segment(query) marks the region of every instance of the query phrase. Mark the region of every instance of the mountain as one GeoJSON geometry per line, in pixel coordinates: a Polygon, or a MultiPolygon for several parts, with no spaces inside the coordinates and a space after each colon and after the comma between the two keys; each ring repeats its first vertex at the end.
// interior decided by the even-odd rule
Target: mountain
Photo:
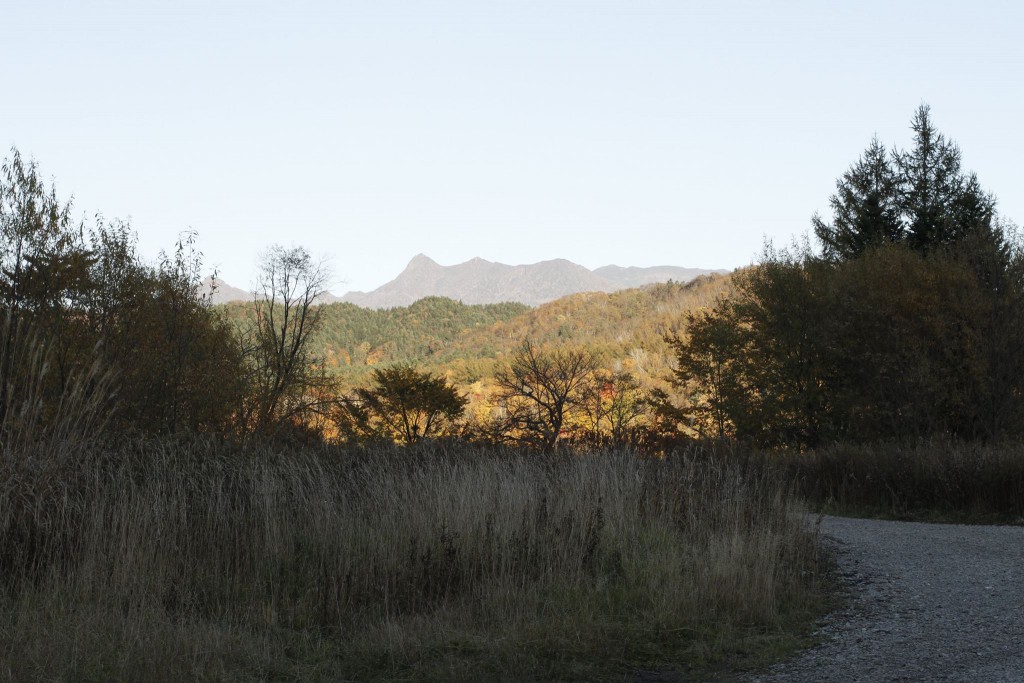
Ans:
{"type": "MultiPolygon", "coordinates": [[[[557,259],[524,265],[508,265],[477,258],[452,266],[443,266],[420,253],[412,259],[404,270],[393,280],[370,292],[351,291],[340,298],[326,291],[318,299],[318,303],[326,304],[344,302],[371,309],[385,309],[406,306],[426,297],[443,297],[469,304],[486,304],[512,302],[535,306],[569,295],[585,292],[610,292],[670,281],[684,283],[706,274],[723,274],[729,271],[668,266],[638,267],[603,266],[592,271],[565,259],[557,259]]],[[[253,294],[218,280],[212,300],[214,304],[252,300],[253,294]]],[[[210,277],[203,281],[202,293],[210,293],[210,277]]]]}
{"type": "Polygon", "coordinates": [[[212,277],[208,277],[203,279],[200,285],[200,294],[204,296],[212,296],[211,303],[215,305],[222,304],[233,301],[253,301],[253,293],[229,285],[222,280],[217,279],[215,283],[217,288],[213,289],[214,281],[212,277]]]}
{"type": "Polygon", "coordinates": [[[516,302],[534,306],[568,295],[583,292],[609,292],[671,280],[687,282],[700,275],[723,271],[663,266],[648,268],[606,266],[593,271],[565,259],[555,259],[527,265],[508,265],[477,258],[452,266],[442,266],[421,253],[413,258],[403,272],[393,280],[370,292],[349,292],[340,299],[363,307],[379,309],[407,306],[424,297],[440,296],[470,304],[516,302]]]}

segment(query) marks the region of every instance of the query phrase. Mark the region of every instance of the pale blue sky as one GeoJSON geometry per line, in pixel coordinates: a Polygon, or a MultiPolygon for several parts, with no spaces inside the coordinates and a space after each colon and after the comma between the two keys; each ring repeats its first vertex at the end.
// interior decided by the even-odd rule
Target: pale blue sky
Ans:
{"type": "Polygon", "coordinates": [[[909,144],[908,120],[921,102],[930,103],[937,126],[962,146],[965,163],[999,199],[1002,213],[1024,223],[1024,13],[1016,2],[715,2],[593,1],[357,2],[78,1],[0,1],[0,145],[33,156],[82,215],[130,216],[146,257],[172,245],[181,229],[195,228],[207,262],[237,287],[250,284],[258,253],[272,243],[299,244],[332,257],[336,292],[373,288],[392,278],[419,251],[447,265],[477,256],[516,264],[563,256],[586,265],[671,265],[732,268],[752,261],[766,237],[783,242],[807,230],[812,212],[825,208],[834,182],[876,134],[886,143],[909,144]]]}

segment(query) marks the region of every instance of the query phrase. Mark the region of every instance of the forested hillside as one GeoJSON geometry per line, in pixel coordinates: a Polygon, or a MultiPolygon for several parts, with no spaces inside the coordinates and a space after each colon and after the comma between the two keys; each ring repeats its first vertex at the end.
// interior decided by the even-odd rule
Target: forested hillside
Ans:
{"type": "MultiPolygon", "coordinates": [[[[462,426],[483,440],[507,440],[512,434],[530,432],[496,424],[505,416],[510,397],[498,377],[518,357],[526,343],[550,360],[562,353],[577,354],[586,367],[580,386],[559,391],[557,417],[538,420],[549,429],[559,425],[550,439],[607,439],[615,431],[620,439],[637,437],[640,429],[649,439],[662,411],[670,408],[663,436],[674,441],[679,422],[687,417],[675,407],[673,340],[681,336],[686,315],[709,310],[732,291],[733,275],[707,275],[687,283],[669,282],[611,293],[595,292],[568,296],[533,309],[521,304],[468,305],[440,297],[425,298],[410,306],[381,310],[367,309],[343,302],[318,306],[318,326],[308,343],[321,360],[333,394],[340,397],[340,407],[319,424],[329,438],[356,439],[390,434],[389,438],[414,440],[409,424],[388,428],[361,411],[372,404],[378,413],[389,414],[367,387],[376,381],[378,393],[408,392],[398,403],[423,400],[416,376],[428,384],[430,375],[451,383],[447,402],[463,401],[466,419],[462,426]],[[619,405],[618,428],[610,425],[607,404],[619,405]]],[[[255,304],[238,302],[222,309],[238,329],[255,323],[255,304]]],[[[412,421],[425,430],[428,424],[422,416],[412,421]]],[[[560,370],[541,382],[556,380],[560,370]]],[[[530,381],[525,375],[511,384],[530,381]]]]}
{"type": "MultiPolygon", "coordinates": [[[[375,367],[397,364],[414,364],[445,375],[458,384],[468,384],[493,376],[496,362],[529,338],[544,347],[567,343],[584,346],[611,367],[627,369],[658,378],[668,377],[669,359],[667,336],[677,334],[687,312],[711,306],[730,289],[731,276],[710,275],[685,284],[672,282],[611,293],[595,292],[568,296],[535,308],[515,303],[469,305],[440,297],[427,297],[409,306],[379,310],[363,308],[346,302],[321,306],[322,325],[310,342],[322,354],[330,373],[351,387],[362,384],[375,367]]],[[[252,316],[252,303],[234,302],[222,308],[235,323],[252,316]]]]}
{"type": "Polygon", "coordinates": [[[438,368],[447,368],[455,381],[468,382],[493,374],[495,361],[502,359],[528,339],[543,347],[567,344],[584,347],[598,358],[602,365],[610,369],[623,369],[654,378],[667,377],[670,355],[666,337],[679,332],[685,313],[713,305],[718,298],[731,290],[731,276],[703,276],[690,283],[666,283],[612,293],[586,293],[565,297],[528,311],[510,320],[471,330],[459,336],[450,346],[429,358],[438,368]]]}
{"type": "MultiPolygon", "coordinates": [[[[528,312],[530,308],[523,304],[513,303],[468,305],[441,297],[428,297],[408,306],[381,310],[364,308],[350,303],[336,303],[320,306],[321,325],[311,340],[311,345],[321,352],[330,373],[344,379],[357,379],[367,376],[371,367],[394,362],[420,362],[440,354],[462,336],[478,328],[499,325],[528,312]]],[[[223,307],[228,318],[237,324],[254,316],[252,302],[233,302],[223,307]]]]}

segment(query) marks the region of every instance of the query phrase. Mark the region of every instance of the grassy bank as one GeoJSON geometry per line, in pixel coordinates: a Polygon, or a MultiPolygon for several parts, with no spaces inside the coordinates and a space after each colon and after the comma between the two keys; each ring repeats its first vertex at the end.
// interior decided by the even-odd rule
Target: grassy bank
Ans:
{"type": "Polygon", "coordinates": [[[1001,523],[1024,524],[1024,445],[1011,441],[990,443],[964,442],[942,437],[904,443],[892,442],[872,444],[840,444],[819,448],[806,453],[777,455],[773,459],[780,465],[785,464],[800,482],[801,493],[814,508],[835,514],[910,520],[974,523],[1001,523]]]}
{"type": "Polygon", "coordinates": [[[222,680],[607,679],[636,668],[706,671],[763,661],[792,647],[824,601],[823,564],[812,533],[802,527],[794,492],[771,470],[704,454],[654,460],[618,453],[552,459],[511,452],[434,445],[406,451],[291,450],[234,446],[198,441],[149,440],[59,452],[44,444],[6,451],[0,493],[0,530],[3,594],[0,598],[0,678],[12,680],[222,680]]]}

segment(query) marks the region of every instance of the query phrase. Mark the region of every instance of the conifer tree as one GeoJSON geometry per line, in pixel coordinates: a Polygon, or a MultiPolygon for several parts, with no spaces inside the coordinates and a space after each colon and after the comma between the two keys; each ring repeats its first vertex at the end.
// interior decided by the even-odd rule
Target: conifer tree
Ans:
{"type": "Polygon", "coordinates": [[[888,151],[875,137],[858,161],[836,182],[837,192],[829,198],[834,215],[833,222],[829,224],[816,214],[812,220],[814,231],[822,245],[825,258],[832,261],[858,257],[866,248],[886,242],[898,242],[904,237],[904,227],[900,213],[897,177],[889,161],[888,151]]]}
{"type": "Polygon", "coordinates": [[[875,138],[856,163],[836,181],[837,192],[829,199],[834,218],[828,223],[816,214],[812,220],[813,230],[822,247],[822,255],[825,260],[835,262],[859,257],[870,247],[886,243],[904,242],[913,249],[923,253],[960,244],[973,233],[990,230],[995,213],[995,198],[981,187],[976,175],[961,171],[961,154],[956,144],[935,129],[928,105],[920,105],[911,122],[914,138],[912,149],[889,151],[875,138]]]}
{"type": "Polygon", "coordinates": [[[958,146],[936,130],[932,122],[929,105],[920,105],[910,125],[914,133],[913,149],[895,155],[900,191],[900,205],[906,221],[908,243],[915,250],[925,252],[940,246],[958,243],[971,232],[985,225],[991,220],[995,203],[994,198],[982,190],[974,175],[965,176],[961,169],[961,155],[958,146]]]}

